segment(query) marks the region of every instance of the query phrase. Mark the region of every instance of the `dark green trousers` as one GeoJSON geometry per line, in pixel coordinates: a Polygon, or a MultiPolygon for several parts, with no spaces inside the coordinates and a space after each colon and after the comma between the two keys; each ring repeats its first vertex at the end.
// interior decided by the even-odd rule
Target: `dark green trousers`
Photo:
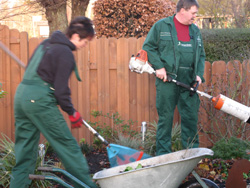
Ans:
{"type": "MultiPolygon", "coordinates": [[[[66,170],[80,180],[92,188],[98,187],[93,183],[89,174],[89,170],[87,162],[83,155],[77,142],[71,133],[64,118],[58,108],[53,93],[46,84],[42,85],[29,85],[21,83],[18,87],[15,97],[15,102],[14,106],[15,114],[15,149],[16,165],[12,171],[11,188],[27,188],[31,182],[28,178],[28,174],[33,174],[35,169],[38,152],[38,145],[40,137],[41,132],[54,149],[61,160],[66,170]]],[[[79,187],[76,184],[75,187],[79,187]]]]}
{"type": "MultiPolygon", "coordinates": [[[[174,111],[177,105],[181,118],[181,140],[183,148],[189,148],[198,147],[199,145],[197,129],[198,115],[199,104],[200,104],[199,96],[195,93],[191,98],[190,92],[186,89],[176,85],[175,83],[164,82],[157,78],[156,83],[156,93],[157,91],[156,100],[156,105],[159,117],[157,129],[156,146],[156,154],[160,155],[172,152],[171,147],[171,134],[172,130],[173,122],[174,111]]],[[[185,80],[186,84],[191,81],[185,80]]]]}

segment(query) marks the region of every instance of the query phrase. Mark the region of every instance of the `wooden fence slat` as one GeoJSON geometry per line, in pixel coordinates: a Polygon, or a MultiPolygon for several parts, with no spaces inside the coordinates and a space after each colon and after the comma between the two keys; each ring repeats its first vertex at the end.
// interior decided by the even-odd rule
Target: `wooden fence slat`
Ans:
{"type": "Polygon", "coordinates": [[[243,93],[242,94],[244,98],[246,105],[249,106],[250,104],[249,96],[250,86],[250,60],[245,60],[242,64],[242,68],[243,72],[242,70],[243,74],[242,72],[243,77],[242,84],[243,93]]]}
{"type": "Polygon", "coordinates": [[[149,112],[149,121],[153,122],[154,121],[158,120],[158,116],[156,108],[156,94],[155,79],[156,79],[154,75],[150,75],[149,80],[149,94],[150,92],[149,101],[149,107],[150,105],[149,112]]]}
{"type": "MultiPolygon", "coordinates": [[[[4,98],[0,99],[0,121],[2,124],[0,127],[0,132],[5,134],[10,137],[11,137],[10,133],[6,130],[6,127],[11,125],[6,123],[8,123],[6,115],[8,114],[7,112],[9,108],[7,106],[7,100],[8,96],[7,96],[4,98]],[[5,126],[2,125],[4,125],[5,123],[5,126]]],[[[4,90],[7,91],[8,91],[8,86],[7,81],[9,81],[7,78],[7,63],[9,62],[6,62],[6,54],[1,48],[0,51],[0,83],[1,83],[4,90]]],[[[6,38],[7,40],[6,32],[3,32],[7,29],[5,28],[9,29],[6,26],[0,25],[0,39],[3,44],[6,45],[6,38]]],[[[1,139],[1,134],[0,137],[1,139]]]]}
{"type": "Polygon", "coordinates": [[[128,55],[128,40],[124,38],[120,38],[122,39],[118,39],[117,44],[117,91],[118,99],[117,97],[118,107],[118,112],[120,112],[120,115],[127,120],[129,119],[129,112],[128,114],[129,106],[129,83],[128,85],[129,81],[128,74],[129,76],[128,63],[129,60],[128,55]]]}
{"type": "Polygon", "coordinates": [[[230,89],[227,90],[227,97],[229,97],[235,100],[240,100],[240,96],[238,95],[238,97],[237,96],[234,96],[236,91],[238,93],[238,89],[237,88],[239,82],[240,84],[240,80],[242,75],[242,67],[241,62],[237,61],[232,61],[234,62],[228,62],[227,65],[228,83],[230,89]],[[234,98],[236,97],[238,98],[234,98]]]}
{"type": "MultiPolygon", "coordinates": [[[[137,79],[136,83],[137,91],[137,118],[138,124],[142,122],[143,121],[144,121],[142,117],[143,113],[142,110],[143,110],[142,106],[142,102],[143,98],[142,99],[143,91],[143,85],[142,78],[143,80],[143,75],[139,74],[137,74],[136,81],[137,79]]],[[[142,48],[142,43],[141,39],[142,41],[141,37],[138,41],[137,39],[137,49],[136,53],[140,51],[142,48]]],[[[146,74],[145,72],[144,74],[146,74]]]]}
{"type": "Polygon", "coordinates": [[[29,40],[29,44],[28,48],[29,52],[28,50],[29,57],[30,59],[32,55],[36,48],[39,44],[40,42],[38,38],[30,38],[29,40]]]}
{"type": "MultiPolygon", "coordinates": [[[[104,69],[103,74],[104,82],[102,83],[103,97],[104,106],[103,111],[104,109],[105,114],[110,112],[110,97],[109,93],[110,89],[110,79],[109,81],[110,75],[110,65],[109,67],[110,58],[112,58],[112,56],[110,57],[109,51],[110,43],[109,45],[109,41],[106,37],[104,40],[104,57],[102,63],[103,65],[104,63],[103,71],[104,69]]],[[[106,125],[110,126],[110,120],[107,118],[105,118],[104,121],[105,124],[106,122],[106,125]]],[[[100,71],[102,71],[101,69],[100,71]]]]}
{"type": "MultiPolygon", "coordinates": [[[[1,131],[14,141],[13,131],[14,133],[14,127],[11,123],[12,118],[11,109],[11,100],[12,102],[11,93],[11,61],[9,56],[5,53],[4,52],[2,60],[3,66],[4,83],[3,81],[4,87],[8,93],[3,100],[4,103],[3,108],[3,122],[1,127],[1,131]]],[[[2,28],[1,26],[1,40],[7,48],[10,48],[10,31],[8,27],[7,26],[3,26],[2,28]]]]}
{"type": "MultiPolygon", "coordinates": [[[[21,80],[21,69],[22,69],[12,58],[11,61],[11,84],[11,93],[10,95],[12,100],[11,101],[11,106],[14,106],[14,98],[16,90],[17,87],[21,80]]],[[[10,32],[10,40],[12,41],[10,45],[10,49],[20,60],[20,35],[19,31],[15,29],[11,29],[10,32]]],[[[14,110],[15,109],[11,108],[11,112],[12,116],[11,121],[11,125],[14,125],[15,120],[14,119],[14,110]]],[[[14,132],[13,130],[12,133],[12,137],[14,137],[14,132]]],[[[14,127],[12,127],[12,128],[14,131],[14,127]]],[[[10,130],[11,131],[11,127],[10,130]]]]}
{"type": "MultiPolygon", "coordinates": [[[[21,32],[20,35],[20,59],[27,67],[28,59],[28,36],[27,32],[21,32]]],[[[21,76],[23,76],[25,69],[22,68],[21,71],[21,76]]]]}
{"type": "MultiPolygon", "coordinates": [[[[210,130],[210,125],[209,127],[210,121],[207,115],[206,109],[209,108],[212,104],[210,100],[204,97],[200,96],[200,100],[199,119],[199,125],[200,131],[199,135],[200,145],[202,147],[210,147],[212,146],[210,141],[208,137],[205,133],[206,131],[210,130]]],[[[211,79],[211,67],[212,67],[211,63],[206,61],[205,64],[205,68],[204,75],[205,83],[204,83],[199,86],[199,90],[211,95],[210,89],[211,79]]]]}
{"type": "MultiPolygon", "coordinates": [[[[81,89],[83,99],[82,106],[82,113],[83,119],[88,120],[90,120],[90,80],[90,59],[89,54],[90,48],[90,44],[88,44],[89,45],[80,51],[81,52],[78,52],[83,54],[83,59],[84,61],[82,63],[77,61],[77,62],[82,64],[82,67],[83,69],[81,74],[82,82],[81,84],[83,85],[82,90],[81,89]]],[[[86,142],[91,143],[92,134],[89,134],[89,130],[84,126],[82,129],[82,133],[81,137],[86,139],[86,142]]]]}
{"type": "MultiPolygon", "coordinates": [[[[97,88],[98,86],[98,111],[108,112],[109,110],[109,100],[107,96],[108,96],[109,86],[109,64],[108,66],[109,59],[109,55],[108,51],[109,47],[108,41],[106,38],[102,38],[98,40],[96,48],[97,50],[97,63],[98,67],[97,71],[98,83],[97,88]]],[[[101,117],[98,120],[104,123],[109,124],[109,122],[107,118],[101,117]]]]}
{"type": "MultiPolygon", "coordinates": [[[[129,71],[129,116],[130,118],[134,123],[137,119],[137,84],[136,80],[137,74],[133,72],[129,71]]],[[[129,38],[129,56],[130,58],[133,54],[135,56],[137,52],[137,39],[135,38],[129,38]]],[[[129,65],[129,62],[128,63],[129,65]]]]}
{"type": "MultiPolygon", "coordinates": [[[[118,112],[118,97],[117,82],[118,84],[117,77],[117,42],[118,40],[114,38],[110,38],[109,49],[110,49],[109,56],[109,68],[110,66],[109,75],[109,93],[110,99],[109,106],[111,115],[114,113],[118,112]]],[[[111,126],[113,126],[113,122],[109,122],[111,123],[111,126]]]]}
{"type": "Polygon", "coordinates": [[[221,83],[225,83],[227,82],[226,71],[226,63],[223,61],[215,61],[214,63],[213,61],[212,68],[212,84],[214,88],[215,95],[217,95],[221,93],[225,92],[226,88],[225,90],[225,84],[221,85],[218,84],[221,83]]]}

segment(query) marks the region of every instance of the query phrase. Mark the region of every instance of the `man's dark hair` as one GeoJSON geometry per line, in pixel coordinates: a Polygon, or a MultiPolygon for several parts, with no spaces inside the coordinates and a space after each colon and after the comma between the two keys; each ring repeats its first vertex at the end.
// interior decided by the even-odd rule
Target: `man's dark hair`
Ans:
{"type": "Polygon", "coordinates": [[[81,39],[86,38],[93,38],[95,34],[92,21],[88,18],[83,16],[79,16],[79,17],[74,18],[70,23],[67,29],[65,34],[70,38],[71,38],[74,33],[79,34],[79,36],[81,39]]]}
{"type": "Polygon", "coordinates": [[[195,7],[199,8],[199,5],[197,1],[195,0],[179,0],[176,7],[176,12],[178,12],[182,9],[180,8],[185,8],[183,9],[188,10],[193,6],[197,6],[195,7]]]}

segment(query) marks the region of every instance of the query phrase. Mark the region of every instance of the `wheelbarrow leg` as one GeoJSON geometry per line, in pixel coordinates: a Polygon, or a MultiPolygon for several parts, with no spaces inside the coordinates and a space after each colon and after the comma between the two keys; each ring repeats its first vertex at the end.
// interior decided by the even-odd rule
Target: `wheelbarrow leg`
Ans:
{"type": "Polygon", "coordinates": [[[192,173],[193,175],[203,188],[209,188],[205,183],[195,171],[193,169],[192,173]]]}

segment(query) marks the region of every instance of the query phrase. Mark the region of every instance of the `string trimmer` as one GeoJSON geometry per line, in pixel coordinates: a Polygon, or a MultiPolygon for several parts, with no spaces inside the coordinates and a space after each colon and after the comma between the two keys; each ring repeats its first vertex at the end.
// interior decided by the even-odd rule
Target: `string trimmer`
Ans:
{"type": "MultiPolygon", "coordinates": [[[[198,84],[194,87],[187,85],[176,80],[171,78],[171,76],[167,77],[168,82],[172,82],[189,90],[192,92],[200,94],[200,95],[205,97],[212,101],[214,107],[217,109],[236,117],[245,122],[250,123],[250,108],[225,96],[221,94],[215,97],[201,91],[197,90],[198,84]]],[[[143,50],[140,50],[137,54],[135,58],[132,54],[132,56],[129,63],[129,69],[133,72],[140,73],[140,74],[144,73],[155,74],[155,70],[149,65],[147,56],[147,52],[143,50]]]]}

